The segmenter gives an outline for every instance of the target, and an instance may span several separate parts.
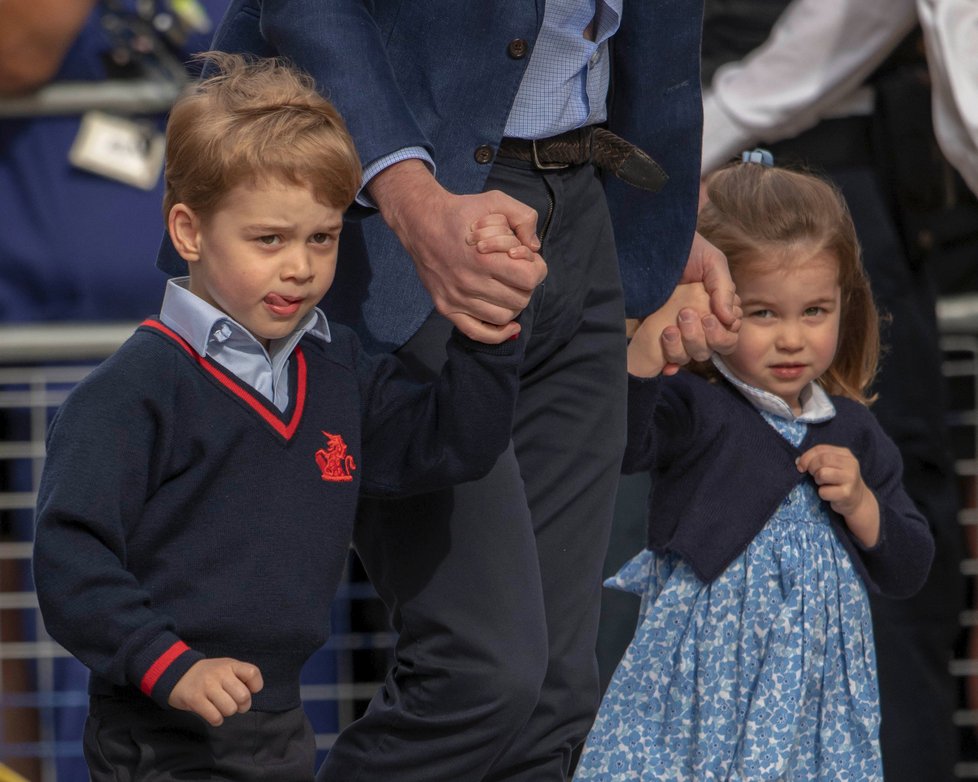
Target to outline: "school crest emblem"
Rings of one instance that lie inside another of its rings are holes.
[[[353,480],[352,473],[356,468],[356,464],[352,455],[348,453],[347,445],[340,434],[333,434],[323,431],[327,441],[327,447],[318,449],[315,455],[316,462],[320,470],[322,479],[331,482],[348,482]]]

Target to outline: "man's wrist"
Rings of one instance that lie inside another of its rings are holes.
[[[396,232],[402,220],[401,215],[405,207],[417,203],[423,203],[430,199],[433,189],[442,190],[433,175],[423,161],[412,158],[393,164],[373,177],[367,187],[370,198],[374,201],[385,220]]]
[[[375,177],[390,167],[407,160],[421,160],[432,174],[435,175],[435,166],[427,150],[422,147],[407,147],[384,156],[364,166],[361,187],[356,197],[356,204],[372,208],[378,207],[370,194],[370,187]]]

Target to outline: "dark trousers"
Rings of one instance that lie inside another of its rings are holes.
[[[92,782],[174,782],[190,780],[219,780],[231,782],[300,782],[313,779],[315,759],[315,738],[311,727],[302,708],[280,713],[249,712],[228,717],[220,727],[213,727],[191,712],[164,709],[147,698],[92,696],[84,734],[83,747]]]
[[[508,161],[495,164],[486,189],[499,189],[538,209],[548,276],[521,319],[528,343],[511,445],[485,479],[402,501],[364,500],[355,538],[356,549],[389,611],[398,636],[395,665],[364,716],[341,733],[318,776],[319,781],[466,782],[480,780],[565,780],[573,749],[584,739],[600,699],[595,654],[601,574],[624,441],[625,377],[622,293],[604,193],[590,166],[541,173]],[[442,363],[449,323],[435,314],[398,353],[422,378],[434,376]]]

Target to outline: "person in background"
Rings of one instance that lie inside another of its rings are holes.
[[[934,129],[944,155],[952,163],[974,193],[978,195],[978,66],[973,54],[978,48],[978,6],[967,0],[917,0],[917,11],[925,42],[932,89]]]
[[[978,10],[973,3],[956,0],[918,0],[917,7],[927,61],[926,74],[918,62],[918,84],[929,84],[932,123],[928,121],[926,106],[927,89],[918,89],[921,94],[906,121],[913,121],[932,151],[928,168],[945,171],[934,184],[943,188],[943,208],[928,217],[918,229],[922,242],[930,250],[926,255],[934,260],[929,263],[941,296],[956,296],[978,292],[978,111],[978,73],[972,53],[978,43]]]
[[[978,60],[972,55],[978,45],[978,4],[964,0],[917,0],[917,10],[926,50],[931,99],[934,134],[944,156],[955,168],[974,196],[978,196]],[[953,306],[958,299],[967,312],[974,307],[971,301],[978,292],[978,198],[957,198],[940,223],[927,226],[929,238],[941,251],[942,261],[935,276],[940,294],[948,298],[948,305]],[[978,677],[970,676],[965,681],[964,708],[973,709],[978,703]],[[978,653],[978,634],[972,626],[962,647],[962,656],[973,659]],[[972,726],[962,754],[967,758],[973,758],[977,734]],[[975,557],[978,550],[973,528],[968,527],[969,557]],[[965,489],[965,501],[968,508],[974,507],[974,495],[970,487]],[[973,585],[969,608],[978,605],[978,596]]]
[[[370,351],[394,351],[424,379],[438,372],[452,323],[471,337],[502,341],[512,333],[514,312],[526,306],[521,322],[527,345],[510,445],[487,478],[405,501],[364,501],[355,536],[356,551],[389,610],[398,637],[393,668],[364,715],[340,733],[319,774],[320,780],[565,780],[573,751],[583,740],[599,700],[594,652],[603,559],[624,442],[625,402],[625,313],[644,315],[661,305],[680,278],[705,282],[714,303],[712,316],[684,324],[671,353],[678,361],[731,346],[737,321],[733,289],[722,256],[693,234],[699,174],[700,104],[699,69],[700,0],[663,4],[542,0],[533,3],[467,2],[428,4],[237,0],[215,34],[215,49],[285,56],[310,73],[346,118],[365,169],[359,216],[344,229],[343,260],[327,302],[332,317],[354,326]],[[472,224],[491,213],[503,214],[521,242],[546,258],[546,268],[466,244]],[[174,273],[182,267],[165,248],[159,265]]]
[[[606,693],[574,777],[575,781],[743,779],[882,780],[879,703],[868,589],[900,598],[912,595],[925,581],[935,549],[927,523],[902,487],[900,454],[868,409],[879,347],[877,317],[850,216],[840,194],[829,183],[807,174],[771,167],[768,152],[759,150],[708,177],[698,230],[726,254],[744,310],[736,348],[726,356],[667,377],[660,334],[683,307],[705,312],[706,299],[700,286],[681,286],[663,309],[643,321],[629,344],[629,433],[622,471],[651,473],[647,545],[608,584],[641,595],[641,621]]]
[[[154,256],[158,245],[159,210],[162,197],[162,137],[166,112],[182,86],[197,72],[186,64],[193,53],[208,49],[213,20],[220,17],[227,0],[193,0],[183,3],[80,0],[6,0],[0,6],[0,250],[0,323],[137,320],[158,311],[161,275],[144,261]]]

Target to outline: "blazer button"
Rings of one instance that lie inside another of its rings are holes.
[[[480,145],[474,152],[475,161],[481,164],[485,164],[491,162],[494,156],[494,149],[489,145]]]
[[[529,47],[526,40],[518,38],[512,40],[508,45],[507,50],[510,57],[514,59],[521,59],[526,56]]]

